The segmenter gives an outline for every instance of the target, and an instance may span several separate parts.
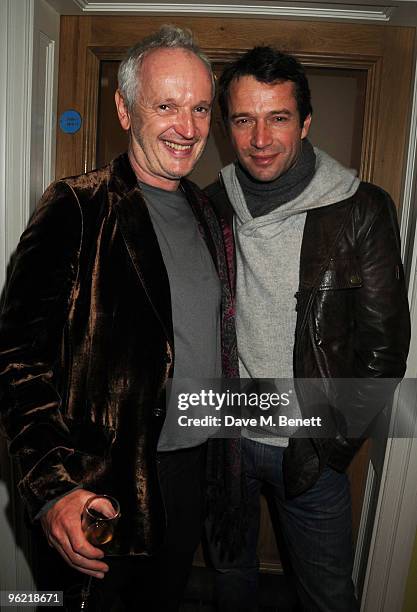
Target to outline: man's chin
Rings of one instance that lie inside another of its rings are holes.
[[[167,171],[167,175],[173,180],[179,180],[189,175],[194,169],[196,165],[196,163],[194,163],[190,166],[186,167],[176,170],[171,170]]]
[[[254,171],[248,170],[249,173],[256,181],[268,183],[266,182],[272,182],[277,179],[280,175],[279,173],[258,172]]]
[[[256,166],[245,166],[245,168],[247,173],[255,180],[261,182],[272,182],[279,178],[286,171],[281,168],[274,168],[270,167],[260,168]]]

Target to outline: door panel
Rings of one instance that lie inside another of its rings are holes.
[[[174,21],[181,26],[190,27],[197,36],[201,46],[213,61],[216,72],[220,71],[225,62],[235,58],[256,44],[271,44],[296,55],[306,67],[311,84],[314,111],[311,140],[345,164],[357,169],[362,179],[375,182],[391,193],[398,206],[400,200],[402,175],[406,151],[408,118],[410,110],[414,33],[412,28],[276,20],[272,19],[234,19],[178,17]],[[82,128],[74,135],[58,132],[56,178],[86,171],[105,163],[126,148],[127,137],[118,124],[113,100],[118,64],[126,49],[167,21],[164,17],[67,16],[61,18],[60,76],[58,114],[67,109],[77,109],[83,118]],[[213,117],[213,127],[207,149],[192,177],[202,187],[215,179],[220,168],[234,158],[217,109]],[[352,486],[354,535],[356,540],[361,515],[363,495],[370,456],[370,446],[368,442],[358,454],[349,470]],[[262,568],[267,571],[280,571],[281,567],[273,531],[264,502],[258,548]],[[196,561],[202,562],[201,553]]]

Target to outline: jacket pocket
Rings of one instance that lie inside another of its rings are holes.
[[[111,450],[113,442],[115,438],[115,433],[113,429],[90,421],[77,421],[67,418],[65,420],[70,432],[71,441],[75,452],[69,457],[65,463],[65,467],[71,475],[74,481],[81,483],[87,489],[100,493],[110,493],[111,469]]]
[[[320,281],[319,287],[319,291],[323,291],[343,289],[354,289],[362,287],[363,283],[359,263],[355,258],[339,259],[332,258]]]
[[[327,345],[332,355],[344,355],[347,360],[352,353],[354,332],[356,327],[355,316],[355,303],[363,283],[359,262],[353,258],[348,259],[331,259],[328,267],[319,281],[318,287],[312,307],[310,323],[314,338],[314,344],[318,346]]]

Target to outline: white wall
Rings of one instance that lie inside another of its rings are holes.
[[[0,288],[4,286],[8,261],[26,224],[37,199],[54,175],[54,165],[56,110],[56,91],[59,30],[59,15],[42,0],[0,0]],[[22,510],[12,485],[13,471],[8,459],[5,443],[0,440],[0,590],[33,589],[33,582],[26,558],[28,545],[26,531],[22,524]]]

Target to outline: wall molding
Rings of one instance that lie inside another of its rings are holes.
[[[56,68],[55,41],[41,30],[35,28],[34,39],[33,80],[32,111],[31,140],[31,184],[30,209],[33,210],[46,188],[54,178],[54,149],[56,126],[56,116],[54,94],[54,72]]]
[[[362,601],[361,612],[400,612],[402,608],[417,522],[416,510],[417,488],[415,469],[417,458],[417,441],[415,437],[407,439],[399,439],[389,438],[387,445],[381,490],[378,503]]]
[[[3,290],[8,262],[28,221],[35,200],[54,176],[55,123],[56,119],[55,100],[57,60],[55,50],[55,42],[42,31],[42,24],[46,25],[46,31],[55,29],[58,40],[59,30],[59,21],[55,11],[41,0],[3,0],[0,4],[0,235],[0,291]],[[23,519],[23,508],[14,485],[15,479],[13,467],[9,460],[5,441],[0,440],[0,510],[1,546],[0,586],[1,590],[34,590],[34,584],[28,561],[30,553],[29,534]]]
[[[413,287],[415,280],[416,255],[413,251],[414,247],[414,234],[416,227],[416,208],[415,204],[416,190],[416,185],[415,166],[417,159],[417,62],[416,64],[416,73],[414,79],[413,95],[410,122],[410,132],[406,168],[404,180],[404,190],[402,199],[400,229],[402,244],[402,257],[405,264],[409,279],[409,292],[410,304],[413,297]],[[415,358],[414,369],[417,373],[417,355],[410,355],[411,358]]]
[[[16,245],[29,217],[30,211],[30,158],[32,98],[33,36],[34,0],[27,0],[17,3],[12,0],[7,0],[7,65],[6,88],[6,109],[7,119],[5,133],[5,188],[6,206],[11,209],[6,211],[6,263]]]
[[[358,595],[359,585],[359,580],[361,568],[363,561],[363,556],[365,548],[366,535],[368,527],[370,511],[372,500],[375,490],[375,484],[376,473],[372,461],[369,461],[363,501],[362,510],[357,539],[352,577]]]
[[[5,278],[5,272],[7,263],[6,246],[6,148],[5,143],[6,143],[7,97],[7,37],[8,5],[3,2],[0,5],[0,286],[3,287]]]
[[[55,41],[51,39],[42,33],[45,38],[46,43],[45,66],[45,93],[44,116],[43,158],[42,185],[43,192],[54,178],[54,164],[52,146],[53,141],[54,143],[56,113],[54,107],[54,76],[56,60],[55,55]]]
[[[296,2],[277,4],[266,3],[252,4],[212,4],[202,2],[198,3],[178,3],[166,2],[162,3],[134,2],[91,2],[87,0],[73,0],[83,14],[129,13],[168,14],[201,14],[210,15],[249,16],[288,17],[322,19],[355,20],[378,22],[389,22],[394,11],[395,7],[365,5],[361,6],[350,4],[339,5],[330,3],[325,7],[320,7],[307,3]]]

